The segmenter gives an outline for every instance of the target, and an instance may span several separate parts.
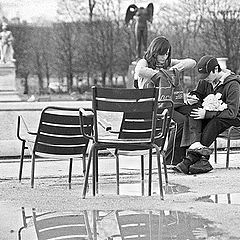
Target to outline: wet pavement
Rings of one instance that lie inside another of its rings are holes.
[[[212,203],[225,204],[229,204],[240,205],[240,193],[228,193],[226,194],[216,194],[204,196],[197,199],[197,201],[208,202]]]
[[[238,192],[239,186],[239,154],[231,154],[230,164],[231,170],[224,169],[226,155],[220,152],[218,156],[218,163],[214,164],[212,157],[210,162],[214,167],[213,171],[205,175],[190,176],[181,174],[174,174],[169,170],[169,177],[170,183],[164,187],[165,201],[159,201],[159,188],[157,179],[156,156],[153,157],[153,172],[152,197],[147,197],[148,163],[148,157],[145,161],[145,180],[141,182],[140,169],[140,157],[120,157],[120,196],[116,195],[115,159],[111,156],[100,158],[99,167],[100,178],[99,193],[96,198],[92,198],[91,185],[86,200],[81,200],[83,178],[82,173],[82,162],[76,159],[73,165],[72,189],[68,190],[67,176],[69,161],[45,161],[38,159],[36,166],[36,175],[35,188],[31,189],[29,180],[31,163],[29,159],[24,162],[23,179],[21,184],[17,181],[19,163],[17,159],[4,160],[0,161],[0,192],[1,196],[0,205],[0,240],[9,240],[20,239],[33,240],[37,239],[32,207],[36,207],[36,215],[38,216],[48,211],[43,217],[54,215],[57,223],[63,221],[61,215],[66,215],[70,222],[83,216],[89,221],[89,230],[86,238],[72,238],[76,239],[96,239],[112,240],[124,239],[125,235],[123,224],[117,216],[123,214],[129,222],[133,214],[135,222],[124,223],[128,227],[126,232],[132,234],[130,239],[174,239],[178,240],[195,239],[225,240],[230,239],[240,239],[233,236],[240,236],[239,228],[240,210],[239,203],[240,196]],[[42,232],[47,234],[49,229],[60,229],[60,227],[49,226]],[[73,234],[82,235],[74,230]],[[143,226],[144,233],[140,232]],[[218,192],[227,194],[214,194]],[[221,204],[209,204],[216,202]],[[20,207],[24,206],[24,212]],[[24,227],[24,218],[26,222]],[[60,239],[51,237],[56,240]],[[144,193],[145,197],[141,197]],[[125,211],[115,210],[120,209]]]
[[[224,232],[216,226],[213,222],[194,214],[179,211],[157,210],[152,211],[148,210],[142,211],[129,210],[125,211],[118,211],[114,210],[104,211],[95,210],[89,211],[67,211],[62,212],[54,211],[43,212],[33,209],[27,207],[23,207],[14,211],[8,206],[9,213],[6,217],[14,217],[15,220],[8,223],[9,225],[4,229],[6,238],[1,237],[2,230],[0,233],[1,240],[10,239],[26,240],[47,239],[80,239],[109,240],[131,239],[158,240],[163,240],[174,239],[178,240],[189,239],[237,239]],[[7,206],[0,203],[0,209],[2,210]]]

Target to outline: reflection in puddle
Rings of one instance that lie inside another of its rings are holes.
[[[231,193],[226,194],[217,194],[204,196],[197,199],[197,201],[210,202],[214,203],[229,204],[240,204],[240,193]]]
[[[119,187],[119,193],[122,195],[131,195],[138,196],[142,194],[143,195],[147,195],[148,191],[147,184],[145,184],[137,182],[130,182],[126,183],[121,183]],[[172,194],[185,193],[189,192],[189,188],[185,186],[177,184],[167,183],[169,184],[164,186],[164,194]],[[107,194],[105,195],[112,194],[116,194],[116,186],[114,183],[113,185],[107,184],[100,184],[99,187],[99,194]],[[155,194],[159,195],[159,186],[157,182],[153,182],[152,185],[152,195],[156,195]]]
[[[177,239],[211,239],[223,239],[233,239],[235,238],[230,238],[219,229],[215,228],[213,222],[195,215],[188,213],[173,211],[168,211],[164,210],[158,211],[86,211],[64,212],[36,212],[38,211],[23,208],[23,222],[25,227],[20,229],[19,239],[25,240],[46,239],[77,239],[110,240],[131,239],[154,240]]]

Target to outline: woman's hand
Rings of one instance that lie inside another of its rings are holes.
[[[188,104],[191,105],[196,104],[199,100],[199,98],[195,95],[193,95],[187,94],[187,99],[186,99]]]
[[[193,109],[190,115],[190,117],[193,117],[195,119],[204,119],[205,118],[206,110],[202,108],[197,108],[199,109]]]

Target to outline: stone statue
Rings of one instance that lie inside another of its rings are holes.
[[[125,23],[128,25],[131,19],[135,18],[136,22],[135,27],[136,47],[137,58],[141,58],[142,57],[141,52],[141,45],[143,45],[143,50],[146,51],[147,49],[147,37],[148,31],[147,26],[147,22],[148,20],[151,24],[152,23],[153,15],[154,8],[152,3],[149,3],[146,9],[142,7],[138,8],[135,4],[128,5],[130,6],[127,9],[125,19]]]
[[[1,56],[0,61],[2,63],[10,63],[15,62],[15,59],[13,59],[13,53],[14,53],[12,45],[13,37],[12,32],[7,30],[7,23],[3,22],[2,25],[2,32],[0,32],[0,52]]]

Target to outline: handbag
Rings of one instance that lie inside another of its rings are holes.
[[[182,81],[180,77],[180,72],[176,69],[169,70],[161,69],[160,69],[158,73],[157,73],[149,80],[144,84],[144,88],[159,87],[159,100],[172,100],[174,104],[174,107],[176,107],[184,105],[183,85]]]

